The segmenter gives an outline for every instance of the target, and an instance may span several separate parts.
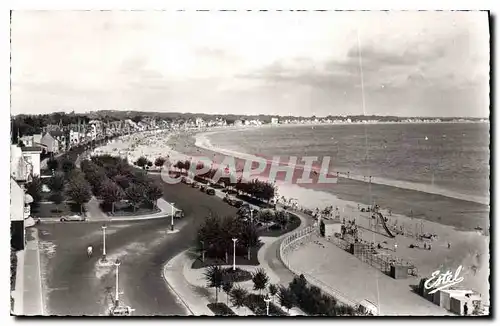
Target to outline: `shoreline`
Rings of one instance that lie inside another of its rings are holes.
[[[371,178],[371,184],[375,184],[388,186],[406,190],[416,191],[430,194],[437,195],[484,205],[490,205],[490,198],[487,197],[461,193],[456,191],[428,185],[416,183],[414,182],[390,179],[373,176]],[[242,159],[256,160],[258,157],[254,155],[217,147],[212,145],[208,136],[213,134],[225,132],[225,130],[218,130],[216,131],[206,131],[197,133],[192,135],[195,139],[195,145],[198,147],[221,154],[236,157]],[[348,179],[354,180],[368,184],[370,183],[367,176],[349,173]],[[347,179],[348,173],[346,169],[339,169],[339,176],[343,175]],[[243,130],[241,129],[234,129],[229,132]]]
[[[338,206],[342,218],[351,219],[366,219],[366,213],[359,213],[358,204],[365,205],[369,204],[371,199],[375,199],[381,207],[381,212],[389,218],[388,225],[402,225],[413,231],[420,223],[425,232],[439,235],[433,245],[435,254],[417,260],[427,274],[434,270],[459,264],[469,267],[468,276],[463,284],[483,294],[486,300],[489,298],[487,288],[489,268],[488,245],[490,236],[473,230],[479,220],[485,224],[489,223],[487,212],[470,212],[471,206],[480,205],[451,198],[376,184],[370,184],[350,179],[340,178],[331,192],[324,189],[311,189],[291,184],[277,184],[280,198],[283,194],[286,198],[298,198],[298,202],[304,207],[316,208],[314,207]],[[145,133],[128,139],[120,140],[107,146],[110,154],[119,152],[118,147],[128,148],[127,157],[132,158],[136,155],[148,155],[152,160],[160,153],[164,156],[170,155],[171,159],[187,159],[191,156],[201,156],[212,157],[216,152],[196,146],[196,131],[188,133],[180,132]],[[470,273],[470,266],[477,266],[477,276]],[[408,207],[413,207],[414,217],[408,216]],[[452,251],[446,251],[446,242],[452,243]],[[387,207],[391,207],[392,215],[387,212]],[[437,254],[434,259],[428,259]],[[488,231],[489,226],[483,228]]]

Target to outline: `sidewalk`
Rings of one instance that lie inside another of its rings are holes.
[[[31,316],[44,315],[45,311],[44,307],[41,274],[40,256],[38,244],[38,230],[34,228],[26,229],[27,243],[24,256],[23,277],[23,306],[22,315]]]

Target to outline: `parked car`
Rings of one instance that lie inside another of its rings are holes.
[[[235,200],[232,205],[233,206],[237,208],[239,208],[243,205],[243,201],[239,200]]]
[[[200,186],[198,182],[193,182],[192,187],[195,188],[199,188],[199,186]]]
[[[185,177],[181,177],[181,182],[183,183],[187,183],[187,179]]]
[[[75,215],[71,215],[73,216],[65,216],[60,218],[61,223],[62,222],[64,222],[68,221],[68,222],[72,221],[81,222],[86,221],[86,220],[85,216]]]
[[[215,190],[212,188],[208,188],[206,191],[207,194],[210,195],[215,195]]]
[[[185,184],[188,185],[192,185],[193,183],[191,180],[187,179],[186,178]]]
[[[200,191],[205,192],[206,192],[207,188],[205,185],[203,185],[200,187]]]
[[[174,213],[174,218],[177,219],[184,218],[184,216],[185,216],[183,211],[181,210],[176,210]]]

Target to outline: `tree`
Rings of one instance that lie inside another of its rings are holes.
[[[90,184],[85,180],[80,179],[78,178],[74,178],[76,179],[70,180],[68,188],[66,194],[69,198],[80,206],[80,213],[83,213],[83,204],[87,203],[91,198],[92,194]]]
[[[185,166],[184,167],[184,162],[181,161],[177,161],[174,166],[176,168],[180,170],[181,171],[183,170]]]
[[[47,162],[47,168],[48,166],[49,170],[54,171],[58,169],[58,167],[59,163],[57,159],[53,158],[50,158]]]
[[[231,292],[231,303],[237,308],[239,308],[245,305],[248,292],[243,288],[239,286],[234,288]]]
[[[34,176],[31,181],[26,186],[26,192],[33,198],[33,202],[36,203],[40,201],[41,199],[42,187],[42,183],[39,177],[38,176]]]
[[[148,184],[145,195],[148,202],[152,203],[155,208],[157,205],[157,200],[163,196],[163,192],[161,187],[157,184],[153,182],[153,183]]]
[[[129,187],[125,191],[125,198],[127,199],[134,209],[134,212],[141,204],[144,200],[144,193],[145,191],[143,186],[139,184],[134,183]]]
[[[53,192],[61,192],[63,191],[65,178],[64,174],[60,172],[56,172],[55,175],[50,178],[49,183],[50,190]]]
[[[279,224],[281,228],[282,229],[286,228],[287,225],[289,220],[289,215],[287,212],[280,210],[279,211],[275,211],[275,222]]]
[[[138,166],[144,169],[147,164],[148,164],[148,160],[143,156],[142,156],[134,163]]]
[[[274,298],[278,292],[278,289],[276,285],[274,284],[269,284],[268,288],[270,295]]]
[[[264,223],[268,223],[274,220],[275,216],[275,214],[269,209],[263,209],[258,212],[258,220]]]
[[[61,166],[62,171],[63,171],[66,173],[68,173],[74,169],[75,169],[75,165],[74,162],[68,159],[63,159],[60,164]]]
[[[204,273],[205,278],[207,282],[207,287],[214,287],[216,292],[216,298],[215,303],[218,303],[218,292],[221,287],[222,287],[224,274],[223,269],[219,266],[221,265],[212,265],[207,268]]]
[[[265,272],[263,268],[258,268],[253,274],[252,280],[254,284],[253,290],[259,290],[260,294],[262,290],[266,288],[269,280],[269,278]]]
[[[284,286],[280,286],[279,291],[279,295],[280,305],[288,309],[286,310],[288,311],[293,307],[296,301],[295,295],[294,295],[293,291],[288,288]]]
[[[243,231],[240,237],[241,239],[241,244],[245,246],[247,249],[247,259],[250,260],[251,258],[251,249],[259,244],[259,236],[256,228],[254,224],[247,223],[244,227]]]
[[[152,167],[153,166],[153,162],[152,162],[148,160],[147,165],[148,167]]]
[[[100,192],[105,204],[111,205],[111,210],[113,215],[114,213],[114,207],[115,203],[121,200],[123,196],[123,192],[121,188],[114,182],[108,179],[102,184]]]
[[[154,165],[160,168],[160,170],[161,170],[166,161],[166,159],[162,157],[159,157],[155,160]]]
[[[233,287],[233,283],[230,277],[226,277],[229,276],[226,274],[223,281],[222,288],[223,290],[226,294],[226,299],[227,297],[226,304],[230,303],[229,302],[229,298],[231,291]]]
[[[61,192],[55,192],[50,196],[50,200],[56,205],[56,212],[59,212],[59,206],[64,200],[64,198]]]

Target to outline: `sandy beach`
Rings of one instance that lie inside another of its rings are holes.
[[[432,253],[416,249],[405,252],[405,257],[417,265],[422,275],[427,275],[438,269],[447,268],[453,270],[463,264],[466,275],[463,285],[480,292],[488,301],[489,249],[489,236],[474,230],[478,225],[487,231],[489,227],[489,208],[484,204],[408,189],[403,189],[381,184],[371,184],[361,181],[339,177],[335,185],[328,184],[323,186],[329,187],[328,193],[316,185],[314,189],[301,185],[283,183],[279,179],[276,183],[278,187],[278,196],[296,199],[300,206],[311,209],[322,208],[329,206],[338,207],[342,218],[358,220],[361,225],[363,219],[368,219],[368,215],[358,211],[359,205],[366,206],[375,201],[381,208],[382,213],[388,217],[388,226],[395,229],[402,226],[413,233],[417,228],[425,233],[437,234],[437,239],[432,242]],[[164,131],[137,134],[124,137],[96,150],[96,154],[107,153],[126,156],[130,162],[134,162],[138,157],[143,156],[154,162],[157,157],[169,157],[170,162],[201,156],[212,158],[216,162],[221,162],[225,155],[235,154],[223,149],[212,147],[210,143],[204,142],[204,135],[196,137],[196,132],[169,132]],[[396,241],[406,246],[417,241],[398,235],[389,245]],[[237,160],[237,166],[241,163],[241,159],[253,157],[244,153]],[[372,237],[376,241],[386,241],[384,237],[377,236]],[[447,243],[451,243],[451,249],[447,248]],[[390,217],[388,211],[389,207],[391,211]]]

